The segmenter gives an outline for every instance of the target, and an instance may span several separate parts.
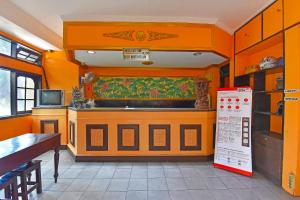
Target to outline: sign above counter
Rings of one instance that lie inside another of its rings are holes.
[[[123,51],[123,56],[124,60],[129,61],[149,61],[150,59],[150,53],[149,49],[137,48],[124,48]]]

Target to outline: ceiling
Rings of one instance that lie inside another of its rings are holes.
[[[139,61],[128,61],[123,59],[123,51],[97,51],[93,54],[89,54],[86,50],[75,50],[75,59],[80,62],[84,63],[89,66],[104,67],[166,67],[178,68],[182,67],[187,68],[201,68],[206,67],[213,64],[219,64],[227,60],[227,59],[221,56],[211,52],[203,52],[199,55],[195,56],[194,53],[196,52],[189,52],[167,51],[150,51],[150,59],[154,64],[145,66]]]
[[[15,5],[39,21],[45,26],[60,36],[63,37],[63,21],[129,21],[172,22],[181,22],[202,23],[215,24],[230,33],[234,31],[246,21],[275,0],[198,0],[113,0],[25,0],[10,0]]]

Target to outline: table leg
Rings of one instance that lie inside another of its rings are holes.
[[[58,170],[59,158],[59,148],[57,148],[53,151],[55,151],[54,156],[54,165],[55,169],[54,174],[55,183],[57,183],[58,174]]]

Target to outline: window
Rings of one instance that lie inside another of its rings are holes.
[[[35,105],[36,103],[36,90],[41,88],[41,77],[39,76],[21,72],[17,71],[10,70],[0,67],[0,117],[15,116],[21,114],[30,113]]]
[[[34,106],[35,92],[35,84],[33,79],[29,77],[22,76],[18,76],[17,79],[17,111],[18,113],[22,112],[31,111]]]
[[[33,64],[41,66],[42,54],[28,47],[14,41],[12,41],[0,35],[0,54],[1,54],[15,58],[19,60],[25,61]]]
[[[11,80],[11,75],[10,71],[6,70],[0,69],[0,117],[7,116],[11,115],[11,85],[10,78]]]
[[[11,56],[11,50],[12,44],[11,46],[11,41],[1,36],[0,37],[0,53],[3,54],[8,55],[6,56]]]
[[[22,45],[18,44],[16,49],[17,53],[17,57],[18,59],[26,61],[32,63],[41,65],[40,64],[40,62],[41,54],[37,52]]]

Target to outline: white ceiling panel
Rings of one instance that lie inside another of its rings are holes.
[[[150,51],[150,60],[154,63],[151,65],[144,65],[139,61],[128,61],[123,59],[123,51],[97,51],[93,54],[89,54],[86,50],[75,50],[75,59],[89,66],[104,67],[153,67],[186,68],[201,68],[206,67],[212,64],[219,64],[227,60],[226,58],[211,52],[203,52],[199,55],[195,56],[194,53],[196,52],[188,52],[166,51]]]
[[[275,1],[273,0],[188,0],[9,0],[17,6],[40,21],[44,25],[61,36],[63,35],[63,20],[70,21],[129,21],[172,22],[183,22],[202,23],[215,24],[231,33],[246,21],[268,5]]]

